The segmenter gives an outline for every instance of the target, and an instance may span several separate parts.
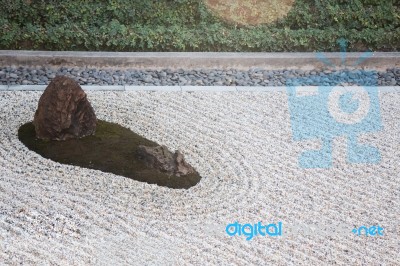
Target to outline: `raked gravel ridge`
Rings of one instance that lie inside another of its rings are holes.
[[[16,137],[20,125],[32,120],[41,92],[0,92],[0,261],[7,265],[32,264],[71,265],[341,265],[398,265],[400,258],[400,163],[400,93],[380,93],[381,115],[384,129],[378,133],[362,136],[362,141],[376,145],[381,150],[382,160],[379,164],[350,164],[346,162],[345,138],[338,137],[334,142],[334,166],[329,169],[301,169],[298,164],[298,154],[307,147],[316,146],[314,142],[305,143],[292,141],[287,94],[282,92],[88,92],[88,96],[99,118],[120,124],[171,149],[179,149],[203,177],[199,184],[187,190],[176,190],[138,182],[108,173],[60,164],[44,158],[27,149]],[[225,225],[237,221],[241,223],[283,223],[284,236],[278,237],[255,237],[247,242],[243,236],[230,237],[225,232]],[[329,235],[296,233],[285,235],[285,227],[316,224],[333,228],[343,226],[349,232]],[[356,236],[350,230],[363,225],[379,225],[384,227],[384,236]]]

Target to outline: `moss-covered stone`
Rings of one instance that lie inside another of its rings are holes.
[[[179,177],[169,175],[147,167],[138,157],[136,152],[138,145],[154,146],[158,146],[158,144],[140,136],[132,131],[117,124],[99,120],[98,121],[95,135],[90,136],[79,139],[74,139],[63,141],[45,141],[36,139],[34,127],[32,123],[28,123],[21,126],[18,132],[19,140],[32,150],[44,157],[60,163],[73,165],[112,173],[134,179],[140,181],[167,187],[172,188],[188,188],[197,184],[201,178],[198,173],[191,174]]]

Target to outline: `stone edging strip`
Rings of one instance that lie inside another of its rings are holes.
[[[181,69],[212,68],[225,69],[232,68],[239,69],[260,68],[277,70],[282,69],[316,69],[324,67],[324,63],[319,60],[316,53],[241,53],[219,52],[79,52],[57,51],[29,51],[7,50],[0,50],[0,66],[16,65],[25,66],[42,66],[57,67],[66,66],[89,67],[100,67],[104,68],[111,67],[145,69]],[[346,59],[345,65],[349,67],[353,66],[379,69],[383,69],[400,66],[400,52],[376,52],[371,54],[368,58],[364,58],[365,54],[358,52],[345,53]],[[333,65],[340,66],[342,61],[342,54],[338,52],[328,52],[323,54]]]
[[[143,91],[166,92],[237,92],[286,92],[287,86],[258,87],[254,86],[132,86],[128,85],[112,86],[99,86],[81,85],[82,89],[86,91]],[[0,91],[44,91],[47,85],[0,85]],[[400,86],[378,86],[379,92],[400,92]],[[301,88],[302,91],[315,91],[319,86],[298,86],[295,88]],[[357,90],[360,86],[343,86],[343,88],[350,90]]]

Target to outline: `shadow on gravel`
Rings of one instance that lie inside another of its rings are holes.
[[[128,129],[116,124],[98,120],[95,135],[89,136],[83,138],[64,141],[45,141],[36,139],[35,129],[32,123],[27,123],[21,126],[18,132],[18,136],[21,142],[31,150],[34,151],[44,157],[60,163],[78,166],[103,171],[130,178],[135,180],[177,189],[186,189],[195,185],[200,181],[201,177],[197,172],[185,176],[179,177],[148,168],[140,159],[136,152],[138,145],[144,145],[154,147],[158,144],[142,137]]]

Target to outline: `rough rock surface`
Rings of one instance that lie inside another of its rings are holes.
[[[140,144],[137,151],[139,158],[143,160],[147,166],[176,176],[184,176],[195,172],[192,166],[191,166],[184,160],[184,156],[180,151],[176,151],[173,153],[168,150],[166,146],[148,147]]]
[[[94,134],[96,127],[96,117],[93,109],[87,98],[86,94],[75,80],[64,76],[57,76],[48,86],[42,95],[39,101],[38,107],[35,113],[33,123],[35,127],[36,137],[40,139],[55,140],[65,140],[75,138],[79,138]]]

